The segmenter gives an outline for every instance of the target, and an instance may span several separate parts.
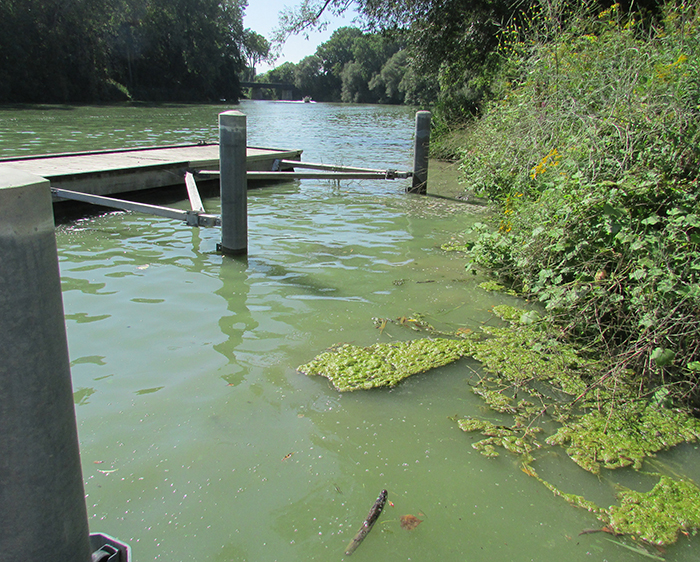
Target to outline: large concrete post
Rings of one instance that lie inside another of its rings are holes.
[[[418,111],[416,115],[416,124],[414,154],[414,161],[412,183],[411,187],[407,189],[408,192],[414,193],[427,194],[429,151],[430,132],[431,122],[431,113],[428,111]]]
[[[246,116],[239,111],[227,111],[219,114],[220,144],[220,177],[222,237],[218,248],[222,253],[232,255],[247,254],[247,190],[246,157],[247,130]]]
[[[88,562],[91,558],[88,526],[69,363],[49,181],[23,172],[0,168],[0,559],[4,562],[25,562],[31,560],[48,560],[64,562]]]

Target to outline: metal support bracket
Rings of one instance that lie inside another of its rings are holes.
[[[91,562],[131,562],[131,550],[129,545],[118,540],[108,535],[101,533],[91,533],[89,538],[92,552]]]
[[[62,189],[51,187],[52,194],[60,198],[85,202],[101,206],[129,211],[140,212],[182,221],[191,226],[200,226],[209,227],[221,225],[221,220],[219,216],[204,213],[194,210],[187,211],[165,207],[107,197],[88,194]]]

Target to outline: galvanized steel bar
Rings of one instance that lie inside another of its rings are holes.
[[[387,179],[393,179],[401,177],[409,177],[403,173],[389,171],[381,172],[303,172],[281,171],[277,172],[255,171],[251,171],[247,173],[247,178],[254,181],[259,180],[285,180],[306,179],[341,180],[364,179],[376,179],[380,180]]]
[[[220,181],[221,203],[221,222],[222,226],[221,241],[217,248],[224,254],[235,255],[247,254],[247,192],[246,159],[247,122],[245,114],[239,111],[227,111],[219,114],[220,146]]]
[[[295,168],[324,170],[326,171],[349,172],[366,172],[385,173],[387,170],[377,169],[373,169],[349,166],[304,162],[282,159],[279,163],[289,165]]]
[[[195,179],[192,173],[186,171],[185,177],[185,181],[190,202],[191,207],[193,211],[204,212],[204,208],[196,183]]]
[[[400,172],[392,170],[372,170],[364,172],[307,172],[285,171],[248,171],[246,175],[248,180],[282,180],[305,179],[385,179],[389,180],[396,179],[404,179],[412,177],[412,172]],[[218,170],[200,170],[195,173],[202,176],[217,176],[220,174]]]
[[[221,224],[219,216],[201,213],[197,211],[187,211],[154,205],[89,194],[56,188],[51,188],[51,193],[60,198],[84,202],[116,209],[139,212],[163,217],[186,222],[189,226],[217,226]]]
[[[414,151],[414,161],[412,185],[406,191],[413,193],[426,194],[427,190],[428,176],[429,150],[431,119],[431,113],[428,111],[418,111],[416,114],[416,125]]]

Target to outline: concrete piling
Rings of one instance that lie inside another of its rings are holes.
[[[49,181],[31,174],[6,168],[0,170],[0,335],[0,485],[0,558],[5,562],[20,562],[49,559],[59,562],[89,562],[91,555],[66,335]]]
[[[241,111],[227,111],[219,114],[220,144],[220,181],[221,203],[221,242],[218,246],[218,250],[224,254],[233,255],[242,255],[247,254],[247,187],[246,160],[247,128],[246,117]]]
[[[427,194],[428,171],[431,116],[430,111],[418,111],[416,114],[416,125],[414,151],[414,159],[412,183],[411,187],[407,188],[407,192],[412,193]]]

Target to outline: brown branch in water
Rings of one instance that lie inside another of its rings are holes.
[[[344,554],[348,556],[354,552],[370,531],[380,515],[387,500],[388,491],[383,489],[369,512],[359,531],[348,545]]]

